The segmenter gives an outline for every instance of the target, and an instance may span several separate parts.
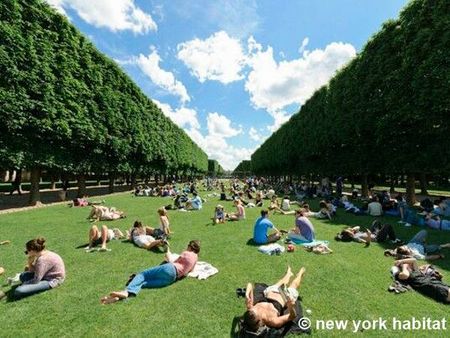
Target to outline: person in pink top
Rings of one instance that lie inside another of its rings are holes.
[[[28,271],[23,272],[20,276],[21,285],[14,290],[14,298],[18,299],[55,288],[62,284],[65,278],[65,267],[62,258],[57,254],[45,248],[45,238],[37,238],[27,242],[25,254],[28,256],[29,265],[28,266]]]
[[[200,249],[200,242],[197,240],[193,240],[189,242],[186,250],[182,252],[180,256],[176,260],[172,261],[170,259],[170,251],[167,252],[166,257],[167,263],[152,267],[137,274],[132,279],[127,286],[126,290],[112,292],[107,296],[101,298],[101,304],[108,304],[113,303],[131,296],[136,296],[142,288],[160,288],[170,285],[183,278],[192,270],[197,262]]]
[[[239,199],[236,199],[233,203],[236,208],[236,211],[237,212],[228,214],[228,215],[227,219],[230,221],[235,221],[244,220],[246,216],[245,215],[245,211],[244,207]]]

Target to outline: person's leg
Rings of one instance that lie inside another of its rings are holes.
[[[304,273],[305,273],[305,269],[303,266],[299,271],[298,273],[289,286],[291,288],[298,289],[301,283],[302,278]]]
[[[14,296],[17,300],[18,299],[38,293],[51,289],[50,285],[48,281],[41,281],[35,284],[23,284],[18,287],[14,290]]]
[[[34,272],[26,271],[24,272],[22,272],[19,277],[21,282],[24,283],[34,278]]]
[[[137,295],[142,288],[158,288],[170,285],[171,284],[176,281],[176,270],[174,264],[168,263],[153,267],[142,272],[136,275],[127,287],[127,292],[132,294]]]
[[[385,224],[384,227],[387,234],[388,239],[389,239],[393,241],[397,239],[397,237],[393,228],[392,225],[388,224]]]
[[[414,243],[421,244],[425,243],[427,236],[427,231],[425,230],[421,230],[408,242],[410,243]]]
[[[278,281],[274,284],[278,287],[283,286],[281,285],[286,285],[288,284],[290,280],[293,275],[293,274],[289,265],[285,275]]]
[[[396,238],[395,232],[390,224],[384,224],[380,230],[378,232],[376,238],[377,242],[381,243],[385,241],[387,240],[385,239],[395,240]]]
[[[154,240],[152,241],[147,243],[143,245],[143,246],[145,249],[150,250],[155,247],[160,246],[164,244],[164,241],[162,240]]]
[[[93,225],[90,230],[89,233],[89,248],[91,248],[95,246],[95,242],[100,238],[100,233],[96,225]]]
[[[102,227],[101,234],[101,239],[102,241],[101,245],[101,249],[106,249],[106,243],[108,239],[108,229],[106,225],[103,225]]]
[[[281,235],[277,233],[275,233],[270,235],[269,234],[267,241],[267,243],[272,243],[278,241],[281,237]]]

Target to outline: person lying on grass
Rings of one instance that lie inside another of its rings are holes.
[[[402,258],[413,258],[421,260],[435,260],[440,259],[446,257],[442,254],[438,254],[442,248],[450,248],[450,243],[442,244],[439,245],[435,244],[426,244],[426,240],[428,234],[426,230],[421,230],[405,245],[400,246],[393,250],[385,250],[385,256],[393,256],[399,259]]]
[[[331,220],[332,218],[331,213],[332,215],[332,207],[329,206],[326,201],[320,201],[319,205],[320,209],[319,212],[315,213],[314,216],[315,217],[319,219],[327,219]]]
[[[281,234],[279,230],[274,227],[273,223],[269,219],[269,214],[268,210],[261,210],[261,215],[256,221],[254,226],[253,237],[253,241],[257,244],[263,244],[272,243],[277,241],[281,238]],[[268,229],[273,229],[275,232],[267,236]]]
[[[361,231],[359,226],[351,227],[343,229],[340,233],[336,235],[335,240],[339,241],[348,242],[352,241],[360,243],[364,243],[368,247],[372,241],[380,243],[385,242],[389,239],[394,244],[398,244],[402,242],[396,235],[393,228],[390,224],[384,224],[382,225],[380,221],[376,220],[372,224],[371,228],[365,231]]]
[[[20,274],[20,281],[23,283],[15,289],[13,294],[14,298],[18,299],[55,288],[62,284],[65,278],[65,267],[62,258],[57,254],[46,249],[45,244],[46,240],[43,238],[37,238],[27,242],[25,246],[25,253],[28,259],[28,264],[24,272]]]
[[[233,203],[236,208],[236,212],[234,213],[226,214],[226,219],[229,221],[237,221],[244,220],[246,216],[244,207],[239,199],[235,199]]]
[[[295,228],[291,229],[288,234],[288,238],[296,241],[306,242],[310,242],[314,241],[315,237],[315,232],[314,227],[310,220],[305,216],[306,210],[302,208],[295,212]]]
[[[442,230],[450,230],[450,220],[442,219],[437,215],[433,215],[432,213],[426,213],[425,218],[425,224],[429,227],[433,229]]]
[[[125,237],[119,228],[109,229],[106,225],[102,225],[101,232],[95,224],[89,229],[89,244],[87,248],[86,246],[86,251],[92,251],[96,246],[101,245],[99,251],[111,251],[107,248],[106,243],[114,239],[120,239]]]
[[[248,283],[246,289],[246,306],[247,310],[243,316],[243,321],[246,328],[253,332],[257,332],[259,328],[265,325],[271,328],[280,328],[296,317],[294,305],[298,297],[298,291],[305,269],[301,268],[295,278],[289,283],[293,275],[289,266],[286,273],[276,284],[265,288],[264,293],[265,299],[254,300],[253,284]],[[285,292],[287,295],[286,300],[280,292],[280,288],[288,286]],[[289,310],[288,314],[282,315],[285,308]]]
[[[416,258],[408,258],[395,261],[395,266],[391,269],[395,278],[412,287],[416,291],[435,300],[446,304],[450,304],[450,287],[442,281],[442,277],[440,273],[436,273],[436,270],[429,265],[418,266]]]
[[[175,260],[171,262],[171,253],[169,249],[166,254],[166,259],[167,263],[155,266],[141,272],[135,275],[128,285],[125,290],[112,292],[107,296],[101,298],[101,304],[109,304],[131,297],[136,296],[142,288],[159,288],[168,286],[184,278],[194,267],[197,262],[200,249],[200,242],[197,240],[191,240],[188,244],[187,249]]]
[[[139,247],[145,249],[150,250],[154,248],[168,245],[168,243],[165,236],[160,229],[156,229],[149,227],[145,226],[139,221],[134,221],[133,228],[127,231],[127,238],[133,243]]]
[[[101,206],[93,205],[90,213],[87,219],[93,221],[102,221],[115,220],[126,217],[124,213],[124,212],[116,210],[114,207],[109,208],[104,206]]]

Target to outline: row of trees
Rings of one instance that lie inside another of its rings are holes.
[[[251,175],[252,171],[252,167],[251,162],[250,160],[242,160],[234,170],[232,173],[235,176],[242,177],[246,176]]]
[[[363,194],[367,194],[367,178],[369,174],[407,175],[407,198],[410,203],[415,200],[414,189],[416,177],[426,174],[448,175],[450,168],[450,2],[445,0],[413,0],[401,13],[398,19],[385,22],[381,30],[370,39],[359,55],[335,75],[327,85],[317,90],[295,115],[269,138],[252,156],[252,168],[255,173],[269,175],[306,175],[311,174],[327,176],[340,175],[359,177],[363,187]]]
[[[82,191],[86,175],[93,173],[108,174],[112,181],[117,175],[130,174],[133,180],[139,176],[147,176],[152,173],[167,174],[206,173],[208,169],[207,155],[192,141],[184,131],[169,120],[161,111],[115,63],[97,50],[64,16],[57,13],[41,0],[3,0],[0,4],[0,110],[2,122],[0,126],[0,168],[25,168],[31,171],[32,188],[29,202],[34,205],[39,199],[39,178],[43,170],[76,174]]]
[[[224,174],[224,170],[217,160],[209,159],[208,162],[208,175],[212,177],[219,177],[223,175]]]

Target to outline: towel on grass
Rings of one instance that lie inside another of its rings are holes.
[[[198,261],[191,272],[188,273],[188,276],[194,278],[198,278],[196,279],[202,280],[206,279],[215,274],[218,273],[218,269],[213,266],[209,263],[202,261]],[[170,255],[170,259],[171,261],[175,261],[180,255],[175,253],[171,253]]]
[[[258,250],[259,251],[265,254],[272,255],[275,253],[279,252],[282,253],[285,251],[285,247],[277,243],[271,243],[273,244],[264,245],[259,247]]]
[[[323,244],[328,245],[329,243],[329,241],[323,240],[315,240],[311,242],[306,242],[298,240],[292,239],[291,240],[297,245],[299,245],[307,247],[311,247],[316,246],[320,244]]]

